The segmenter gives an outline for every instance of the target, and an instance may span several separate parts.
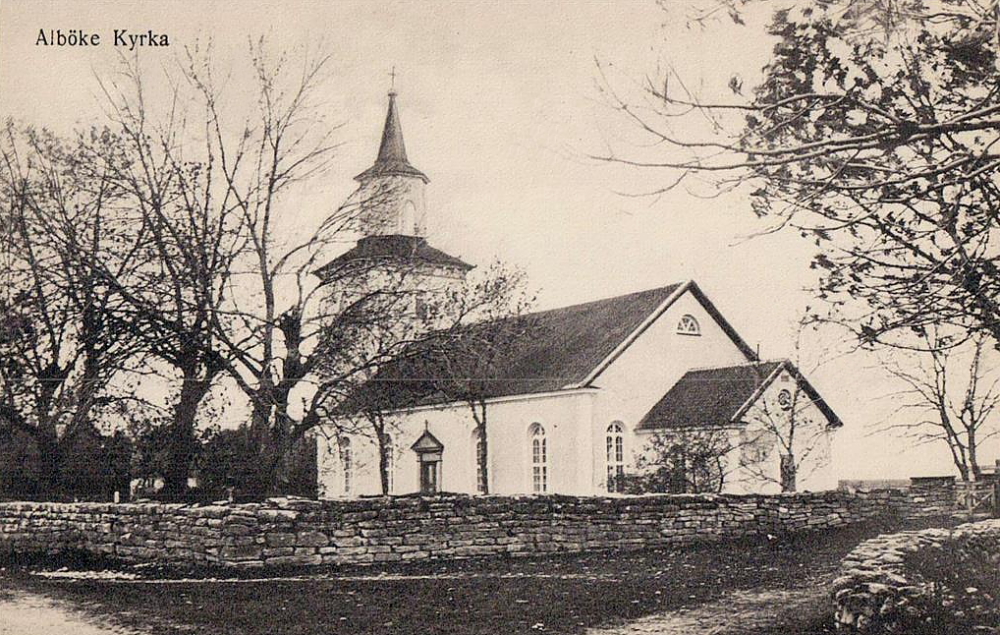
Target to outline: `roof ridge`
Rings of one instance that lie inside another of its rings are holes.
[[[696,372],[715,370],[720,370],[750,366],[757,366],[766,364],[790,362],[791,364],[791,360],[787,358],[777,358],[775,359],[748,361],[744,363],[736,364],[717,365],[694,367],[688,369],[685,374]]]
[[[649,293],[670,289],[675,290],[688,281],[680,281],[674,283],[632,292],[590,300],[573,304],[533,311],[525,315],[536,315],[544,313],[559,311],[584,307],[590,305],[608,301],[617,300]]]

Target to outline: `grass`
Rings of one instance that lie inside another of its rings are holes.
[[[582,554],[534,559],[485,559],[443,563],[423,563],[392,569],[390,578],[372,579],[379,574],[371,569],[341,570],[303,580],[192,580],[145,584],[99,580],[57,581],[30,575],[31,567],[16,568],[8,577],[16,585],[78,604],[123,626],[142,627],[158,634],[183,632],[227,635],[401,633],[472,635],[501,632],[579,634],[589,627],[620,624],[640,617],[710,602],[731,591],[754,589],[794,589],[808,584],[821,585],[833,574],[840,559],[860,541],[888,529],[884,526],[867,525],[841,530],[799,535],[783,542],[755,540],[625,553]],[[792,615],[775,615],[776,630],[754,630],[754,635],[777,633],[828,634],[830,602],[823,595],[821,601]]]

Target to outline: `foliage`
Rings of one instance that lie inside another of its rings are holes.
[[[706,100],[683,89],[683,82],[649,81],[642,106],[616,98],[615,104],[656,142],[656,157],[609,156],[605,159],[671,172],[663,186],[666,190],[696,176],[714,176],[721,192],[745,183],[752,191],[755,212],[773,221],[773,228],[792,227],[813,238],[821,250],[813,264],[822,274],[822,296],[857,311],[846,322],[866,341],[892,341],[935,325],[949,325],[966,336],[983,333],[1000,343],[1000,273],[996,243],[1000,163],[996,148],[1000,135],[1000,75],[997,71],[996,10],[975,0],[947,0],[933,4],[871,0],[829,0],[775,9],[771,32],[777,42],[760,84],[751,93],[733,85],[733,100]],[[706,137],[694,132],[705,126],[680,127],[693,119],[708,120],[712,132]],[[724,2],[738,14],[748,2]]]
[[[129,438],[120,432],[110,436],[102,435],[93,427],[85,427],[62,439],[60,445],[61,459],[58,464],[58,472],[53,476],[45,472],[46,465],[32,436],[16,430],[0,432],[0,500],[113,501],[116,491],[122,501],[128,500],[129,490],[131,445]]]
[[[258,449],[251,430],[247,424],[234,429],[213,429],[206,432],[197,463],[201,498],[212,500],[260,501],[267,496],[269,482],[258,461]],[[284,477],[289,486],[286,494],[315,498],[316,478],[315,470],[316,450],[311,436],[298,441],[291,451],[291,459],[288,463],[290,473]]]
[[[982,537],[962,536],[939,546],[927,547],[907,556],[907,568],[931,586],[931,591],[922,598],[918,620],[907,620],[907,615],[892,615],[894,632],[920,633],[992,633],[1000,630],[1000,576],[994,562],[983,554],[982,545],[976,543]]]
[[[723,490],[726,480],[736,466],[728,456],[735,448],[730,429],[720,428],[716,429],[684,429],[673,431],[658,431],[649,436],[645,446],[636,458],[636,472],[625,476],[625,493],[633,494],[652,493],[717,493]]]

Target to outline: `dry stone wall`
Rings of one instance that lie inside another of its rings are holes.
[[[269,499],[266,503],[198,506],[172,504],[32,503],[0,503],[0,553],[52,553],[75,549],[132,562],[151,561],[245,567],[272,565],[340,565],[495,555],[630,549],[842,527],[888,513],[910,515],[916,513],[905,491],[858,492],[835,492],[770,496],[704,495],[665,495],[615,498],[547,497],[475,497],[461,496],[377,498],[348,501],[314,501],[299,499]]]
[[[908,633],[914,624],[925,624],[938,607],[945,607],[953,615],[964,605],[971,616],[982,615],[994,601],[982,595],[983,589],[959,584],[957,589],[941,588],[919,571],[920,562],[932,562],[962,570],[961,562],[979,562],[993,568],[1000,559],[1000,520],[993,519],[960,525],[953,529],[931,529],[884,535],[861,543],[842,562],[842,575],[834,581],[835,617],[839,631],[870,634],[881,633]],[[959,600],[948,595],[954,591],[961,596]],[[958,632],[945,629],[934,632]]]

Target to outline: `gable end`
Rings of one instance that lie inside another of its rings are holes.
[[[581,382],[565,387],[576,388],[587,386],[594,381],[617,359],[682,296],[689,290],[702,307],[746,358],[750,362],[758,361],[755,351],[741,338],[733,327],[723,316],[694,281],[690,280],[683,284],[673,293],[645,320]]]

